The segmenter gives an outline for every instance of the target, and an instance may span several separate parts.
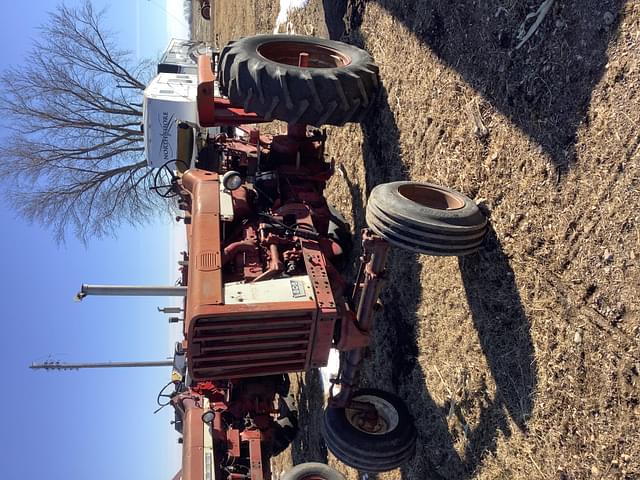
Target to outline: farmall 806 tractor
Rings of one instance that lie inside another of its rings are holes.
[[[186,358],[183,367],[177,364],[167,401],[176,409],[176,427],[183,437],[182,480],[265,480],[271,478],[270,457],[284,450],[295,437],[298,422],[289,400],[289,374],[326,366],[331,348],[340,351],[340,368],[325,409],[322,435],[330,451],[341,461],[365,472],[389,471],[407,462],[414,452],[416,433],[410,413],[400,398],[381,390],[356,388],[357,373],[370,340],[374,311],[384,276],[387,251],[391,246],[432,255],[464,255],[478,250],[486,230],[486,221],[471,199],[445,187],[407,181],[377,185],[371,192],[366,209],[367,228],[362,233],[360,264],[355,282],[348,283],[340,271],[348,245],[349,227],[327,202],[323,192],[335,166],[324,157],[325,133],[311,127],[357,122],[366,115],[373,115],[379,83],[378,69],[367,52],[347,44],[310,37],[270,35],[244,38],[225,46],[214,69],[211,57],[200,56],[197,83],[197,123],[160,115],[178,126],[177,160],[158,170],[158,179],[170,172],[171,181],[156,187],[162,195],[176,197],[186,225],[188,249],[184,256],[181,285],[186,286],[183,342],[178,346],[176,359]],[[285,480],[344,478],[324,464],[300,464],[285,474]],[[287,134],[271,136],[261,133],[255,125],[274,120],[288,122]],[[164,139],[151,148],[173,152]],[[208,127],[220,127],[215,135],[201,135]]]

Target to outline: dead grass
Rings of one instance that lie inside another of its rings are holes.
[[[381,1],[349,1],[344,36],[374,54],[385,88],[371,117],[364,124],[329,130],[328,154],[344,166],[348,178],[337,176],[329,182],[329,199],[359,228],[364,225],[363,208],[367,192],[379,182],[407,178],[449,185],[476,199],[491,219],[492,232],[482,253],[464,259],[419,257],[395,251],[389,260],[390,282],[382,298],[386,308],[377,321],[375,341],[361,383],[398,392],[411,407],[419,432],[419,448],[412,462],[400,470],[378,476],[382,479],[535,479],[640,478],[639,303],[640,114],[640,3],[612,1],[558,2],[536,34],[517,53],[513,49],[515,28],[540,2],[409,2]],[[258,0],[254,2],[221,2],[215,13],[217,23],[225,15],[239,21],[221,28],[220,37],[272,30],[277,2]],[[326,34],[324,6],[335,2],[314,0],[294,20],[298,33],[314,24],[316,34]],[[358,474],[342,467],[354,480]],[[308,412],[311,423],[319,412]]]

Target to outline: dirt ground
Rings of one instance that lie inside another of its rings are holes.
[[[356,44],[370,51],[379,65],[383,88],[372,114],[363,124],[329,129],[328,153],[345,171],[329,183],[329,198],[360,231],[367,194],[377,183],[401,179],[422,180],[452,186],[476,200],[490,219],[491,231],[482,252],[465,258],[435,258],[394,251],[389,261],[389,281],[383,295],[384,311],[377,316],[376,337],[360,383],[396,392],[408,403],[420,434],[415,458],[403,468],[376,477],[382,479],[640,479],[640,275],[638,267],[640,252],[640,3],[636,0],[557,0],[534,35],[519,48],[518,30],[527,15],[536,11],[543,0],[370,0],[311,0],[308,6],[290,17],[296,32],[327,36]],[[274,30],[277,0],[216,1],[212,36],[221,44],[236,36]],[[328,459],[318,428],[322,401],[316,372],[301,376],[300,402],[306,426],[295,446],[276,460],[276,473],[290,462]],[[329,462],[354,479],[363,476],[340,465],[329,455]],[[525,32],[536,19],[528,19]]]

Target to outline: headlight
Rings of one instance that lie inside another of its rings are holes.
[[[238,189],[242,185],[243,181],[241,176],[238,172],[234,171],[228,171],[223,175],[222,180],[222,184],[225,189],[231,191]]]
[[[215,415],[215,413],[211,410],[207,410],[209,411],[204,412],[201,417],[203,422],[207,424],[209,424],[213,422]]]

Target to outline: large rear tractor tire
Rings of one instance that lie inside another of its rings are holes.
[[[372,191],[368,200],[366,211],[367,224],[373,231],[393,245],[414,252],[438,256],[462,256],[476,252],[481,246],[487,230],[487,220],[473,200],[452,189],[428,183],[421,183],[409,181],[399,181],[376,186]]]
[[[345,408],[328,407],[324,413],[323,434],[327,447],[342,462],[356,469],[371,472],[380,472],[392,470],[406,463],[415,454],[416,432],[412,418],[404,402],[398,397],[387,392],[374,389],[361,389],[354,394],[352,401],[373,406],[375,410],[375,415],[361,409],[353,407],[353,403]]]
[[[290,470],[286,472],[282,478],[282,480],[345,480],[345,477],[339,472],[325,464],[313,462],[307,462],[296,466]]]
[[[230,42],[221,52],[219,64],[219,75],[221,90],[234,104],[242,105],[245,111],[256,113],[268,120],[276,119],[292,123],[316,125],[342,125],[348,122],[359,122],[373,103],[379,86],[378,69],[368,52],[351,45],[321,38],[293,35],[258,35]],[[298,66],[304,63],[304,57],[308,66]]]

